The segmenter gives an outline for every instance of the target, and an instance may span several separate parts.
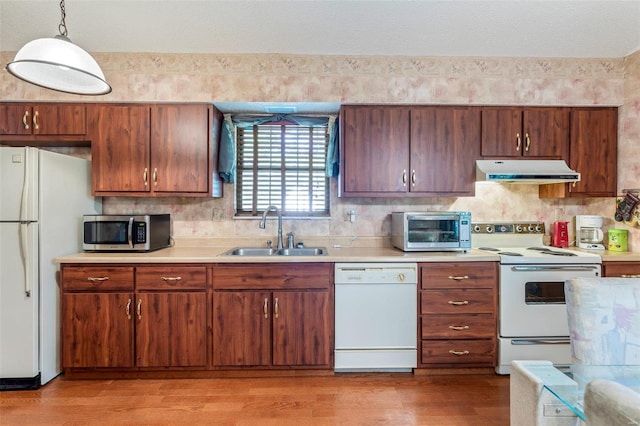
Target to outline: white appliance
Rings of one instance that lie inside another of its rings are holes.
[[[576,239],[578,247],[582,249],[595,250],[604,250],[605,248],[603,244],[604,237],[604,233],[602,229],[603,223],[603,219],[601,216],[591,215],[576,215]]]
[[[90,196],[90,162],[83,159],[32,148],[0,147],[0,389],[15,389],[36,388],[60,374],[59,287],[56,279],[57,268],[53,261],[55,257],[82,251],[82,214],[101,211],[101,200]]]
[[[544,223],[536,222],[523,223],[473,224],[473,244],[476,248],[500,255],[498,327],[498,362],[496,374],[509,374],[512,360],[548,360],[559,366],[571,364],[570,341],[564,291],[564,280],[579,277],[599,277],[601,273],[601,257],[596,254],[543,246]]]
[[[342,372],[385,371],[412,371],[417,365],[417,263],[336,263],[335,268],[335,371]]]

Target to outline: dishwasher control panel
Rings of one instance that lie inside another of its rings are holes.
[[[335,263],[335,284],[356,284],[360,283],[365,284],[417,284],[418,280],[418,270],[417,263]]]

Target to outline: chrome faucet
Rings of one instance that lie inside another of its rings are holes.
[[[268,212],[272,210],[275,210],[278,216],[278,222],[277,245],[277,250],[283,249],[282,225],[282,215],[280,211],[276,206],[270,205],[264,212],[260,221],[259,226],[261,229],[265,229],[266,219]]]

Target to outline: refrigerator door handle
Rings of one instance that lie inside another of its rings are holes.
[[[29,151],[29,147],[25,147],[24,158],[24,182],[22,190],[21,206],[20,211],[20,221],[25,221],[28,216],[27,211],[30,189],[30,172]],[[26,242],[26,237],[23,237],[23,243]]]
[[[29,245],[28,238],[28,229],[29,223],[24,222],[20,224],[19,229],[21,242],[20,247],[24,273],[25,281],[24,279],[25,293],[26,297],[31,297],[31,290],[32,286],[31,283],[30,268],[27,266],[30,264],[28,246]]]

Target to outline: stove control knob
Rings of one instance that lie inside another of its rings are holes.
[[[535,227],[535,231],[538,233],[542,232],[542,227],[540,225],[536,225]]]
[[[528,231],[531,232],[535,231],[534,230],[534,226],[533,225],[529,225],[528,227]]]
[[[487,225],[485,230],[486,230],[487,233],[493,233],[493,226],[489,225]]]
[[[521,225],[517,225],[515,229],[517,230],[515,231],[519,233],[523,232],[523,227]]]
[[[481,229],[479,225],[474,225],[473,230],[473,232],[478,233],[479,233]]]

